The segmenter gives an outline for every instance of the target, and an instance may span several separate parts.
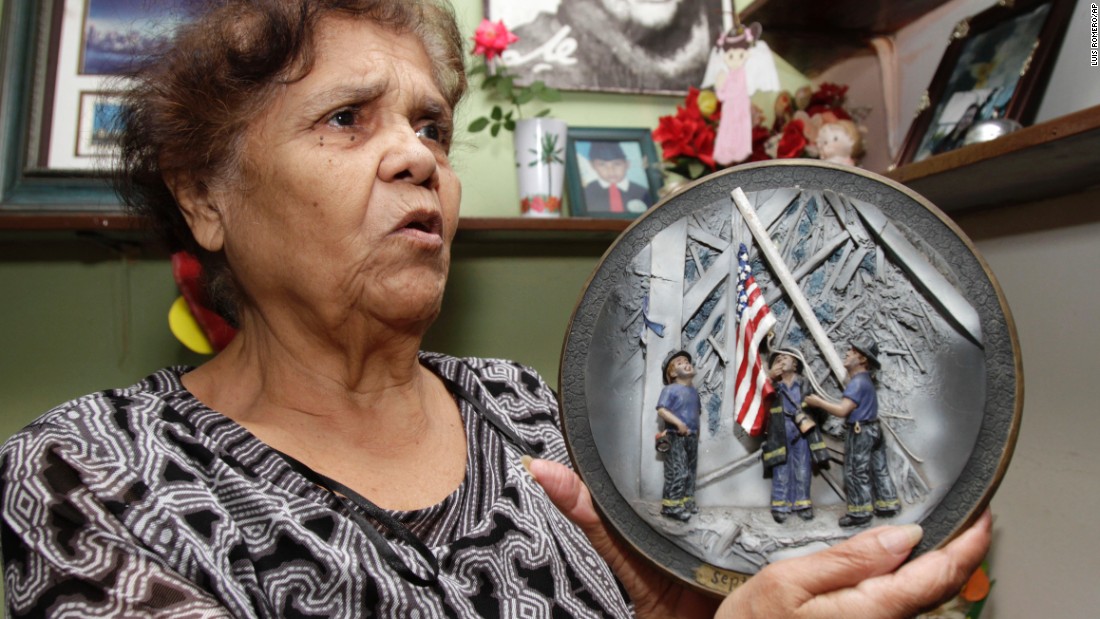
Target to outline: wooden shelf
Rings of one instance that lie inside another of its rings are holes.
[[[66,231],[139,232],[144,228],[140,219],[118,212],[37,212],[36,211],[0,212],[0,231],[41,231],[45,232]]]
[[[947,212],[1027,203],[1078,193],[1100,185],[1100,109],[1100,105],[1028,127],[993,141],[968,146],[888,171],[884,175],[908,186]],[[465,217],[460,219],[457,240],[462,243],[487,241],[498,242],[552,241],[557,242],[610,242],[631,224],[631,220],[603,218]],[[117,212],[52,212],[0,211],[0,231],[8,233],[31,232],[95,232],[107,236],[136,237],[144,233],[140,220]]]
[[[530,240],[611,240],[628,227],[631,219],[558,217],[554,218],[520,217],[464,217],[459,220],[458,241],[498,240],[503,241]],[[41,232],[50,233],[97,232],[108,236],[115,235],[133,236],[145,233],[145,226],[140,218],[116,212],[39,212],[22,211],[18,212],[0,212],[0,232]]]
[[[908,186],[947,212],[976,208],[1012,205],[1069,195],[1100,185],[1100,105],[1028,127],[990,142],[970,145],[888,171],[885,175]]]
[[[812,77],[841,60],[859,53],[870,52],[867,42],[872,36],[892,34],[948,0],[875,0],[827,2],[806,2],[802,0],[756,0],[742,11],[740,17],[744,23],[759,22],[763,25],[763,38],[772,50],[801,72]]]

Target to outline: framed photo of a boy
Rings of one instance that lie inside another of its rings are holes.
[[[648,128],[599,128],[569,127],[566,159],[566,174],[571,216],[579,217],[635,218],[655,204],[658,197],[657,193],[662,183],[656,151]]]

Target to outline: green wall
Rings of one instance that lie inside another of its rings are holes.
[[[156,256],[127,257],[94,241],[75,239],[22,239],[10,233],[0,240],[0,285],[5,301],[0,305],[0,437],[6,437],[55,404],[103,388],[129,385],[154,370],[167,365],[201,363],[205,357],[187,351],[168,331],[167,311],[177,294],[167,259]],[[494,241],[486,243],[458,243],[442,316],[429,335],[424,347],[453,354],[513,358],[532,364],[556,387],[561,342],[577,296],[608,243],[543,241],[519,243]]]

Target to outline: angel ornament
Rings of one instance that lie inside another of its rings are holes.
[[[779,91],[778,77],[772,55],[766,43],[759,40],[762,28],[758,22],[746,27],[737,25],[719,38],[717,45],[725,70],[715,75],[715,93],[723,105],[713,153],[715,161],[723,167],[745,160],[752,153],[752,105],[750,97],[756,91]]]

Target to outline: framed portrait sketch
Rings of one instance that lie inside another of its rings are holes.
[[[578,217],[635,218],[655,204],[662,181],[654,144],[649,129],[569,127],[566,160],[566,174],[571,216]]]
[[[897,161],[898,165],[919,161],[962,146],[968,130],[979,121],[1000,118],[1012,119],[1026,125],[1033,120],[1069,21],[1074,0],[1018,0],[997,5],[958,24],[922,105],[922,109],[912,124]]]
[[[503,62],[524,80],[542,79],[547,85],[561,89],[643,93],[680,94],[702,82],[711,50],[721,31],[723,7],[730,0],[649,0],[645,2],[612,0],[485,0],[484,16],[493,21],[502,20],[520,39],[503,55]]]
[[[857,168],[812,160],[788,159],[740,165],[698,180],[655,205],[630,225],[607,251],[585,286],[569,323],[562,351],[559,388],[563,427],[573,463],[601,511],[623,539],[654,566],[698,589],[727,593],[774,561],[820,551],[876,524],[920,523],[925,533],[914,555],[942,546],[978,519],[1005,474],[1020,427],[1023,387],[1019,346],[1010,313],[997,281],[967,237],[934,205],[901,184]]]

